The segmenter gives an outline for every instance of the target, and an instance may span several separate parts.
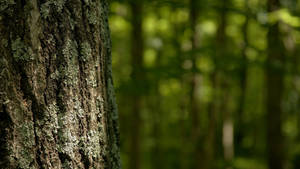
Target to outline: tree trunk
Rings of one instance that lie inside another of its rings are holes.
[[[130,155],[129,163],[130,169],[140,169],[141,150],[140,146],[141,138],[140,134],[141,130],[141,112],[142,100],[143,84],[144,83],[143,78],[144,74],[143,61],[143,56],[144,48],[142,29],[142,21],[143,5],[142,0],[132,0],[130,3],[132,19],[131,44],[131,53],[132,59],[131,57],[132,72],[131,76],[136,89],[133,93],[131,101],[133,107],[131,115],[130,114],[132,121],[131,132]]]
[[[192,64],[190,82],[190,104],[189,106],[190,116],[192,127],[191,139],[193,143],[194,147],[193,146],[194,150],[193,152],[196,159],[200,160],[202,155],[201,154],[202,152],[200,144],[200,126],[199,115],[200,111],[199,107],[200,101],[198,93],[199,87],[200,89],[199,81],[200,77],[198,72],[197,74],[197,65],[198,56],[196,51],[199,46],[199,40],[196,27],[197,25],[199,6],[198,7],[199,2],[196,0],[190,0],[190,4],[189,19],[190,24],[192,33],[190,38],[192,46],[191,51],[191,60]],[[202,166],[196,163],[195,162],[195,167],[196,169],[200,169]]]
[[[284,70],[284,48],[282,40],[280,34],[279,25],[279,21],[269,26],[268,37],[268,58],[266,75],[267,91],[267,145],[268,161],[269,169],[284,169],[284,158],[283,135],[281,127],[282,123],[281,119],[282,115],[282,109],[281,105],[284,86],[283,82]],[[268,12],[272,12],[279,9],[280,5],[279,0],[268,0]]]
[[[208,109],[208,122],[209,120],[208,126],[208,130],[207,135],[205,139],[205,147],[204,152],[203,169],[210,169],[214,168],[214,166],[213,162],[215,159],[215,153],[216,135],[216,124],[217,120],[216,111],[216,104],[212,103],[210,103]],[[213,73],[213,74],[211,77],[213,90],[215,90],[216,84],[216,80],[215,73]],[[216,98],[215,93],[214,91],[212,100],[215,100]]]
[[[222,63],[223,58],[230,56],[228,50],[226,30],[227,24],[227,12],[228,2],[225,0],[220,1],[221,8],[220,6],[219,18],[220,16],[219,24],[217,32],[217,43],[216,41],[217,49],[216,53],[217,59],[217,67],[217,71],[216,77],[219,82],[220,94],[220,98],[219,98],[221,102],[217,110],[221,113],[222,121],[222,141],[223,155],[225,162],[226,168],[232,168],[232,162],[234,154],[234,133],[233,120],[232,113],[228,105],[230,97],[230,93],[229,89],[230,83],[229,77],[226,73],[226,67]]]
[[[190,0],[190,21],[192,32],[191,38],[192,46],[191,52],[192,68],[192,74],[190,84],[191,89],[190,92],[190,110],[192,121],[192,128],[193,132],[192,134],[194,139],[198,141],[197,139],[199,134],[199,122],[198,118],[199,110],[199,100],[197,95],[197,91],[199,87],[198,82],[199,75],[198,75],[196,66],[197,58],[196,52],[195,52],[198,46],[198,39],[196,29],[198,15],[197,6],[197,2],[194,0]]]
[[[300,50],[298,49],[295,50],[295,56],[294,54],[295,59],[294,66],[295,66],[294,70],[296,75],[295,74],[294,80],[295,78],[295,86],[294,84],[296,92],[298,93],[297,105],[296,109],[297,107],[296,115],[297,113],[297,141],[300,141],[300,87],[299,87],[296,85],[298,80],[300,79],[300,74],[299,76],[300,68],[300,59],[298,50],[299,52]]]
[[[165,168],[165,164],[163,162],[163,155],[162,153],[164,148],[161,143],[163,138],[161,128],[163,127],[162,124],[162,120],[164,116],[161,102],[163,97],[162,96],[160,92],[159,87],[161,82],[160,79],[161,77],[157,74],[154,79],[153,90],[153,95],[149,98],[153,101],[151,102],[152,120],[152,135],[154,144],[151,153],[151,168]],[[157,56],[155,62],[155,67],[160,70],[161,64],[162,50],[158,48],[157,52]]]
[[[240,149],[242,148],[242,144],[245,134],[244,114],[244,110],[246,97],[247,81],[247,75],[248,63],[246,54],[248,45],[249,45],[248,35],[249,15],[250,15],[249,2],[248,0],[244,0],[245,8],[246,12],[245,16],[246,18],[244,23],[242,27],[243,41],[242,56],[242,60],[240,72],[240,93],[238,106],[237,111],[237,118],[235,127],[236,139],[236,149]]]
[[[116,169],[120,168],[117,107],[115,103],[111,69],[111,47],[108,23],[108,6],[106,1],[86,1],[75,0],[71,1],[61,0],[54,1],[30,0],[5,0],[0,2],[0,35],[1,39],[0,44],[1,55],[0,60],[0,114],[1,118],[0,127],[1,132],[0,147],[0,168],[20,168],[24,169],[45,168],[83,168]]]
[[[234,134],[233,119],[231,110],[229,110],[229,106],[228,105],[230,97],[229,85],[229,76],[227,76],[226,72],[226,68],[225,66],[220,64],[220,67],[222,71],[218,74],[217,73],[217,78],[219,78],[220,82],[219,86],[221,90],[220,97],[221,102],[219,111],[222,113],[222,136],[223,156],[226,163],[226,168],[231,168],[232,162],[234,155]],[[223,59],[222,57],[227,57],[229,56],[228,51],[228,47],[227,43],[228,43],[226,34],[227,20],[227,11],[228,3],[231,3],[225,0],[221,0],[221,5],[219,17],[220,17],[219,25],[217,33],[217,59],[220,59],[219,63],[221,63]]]

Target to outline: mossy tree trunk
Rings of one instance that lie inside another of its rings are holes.
[[[20,168],[24,169],[45,168],[95,168],[116,169],[120,168],[119,155],[119,147],[117,114],[111,72],[111,57],[110,38],[107,18],[108,6],[105,0],[98,1],[88,0],[47,0],[5,0],[0,2],[0,82],[0,114],[1,118],[0,127],[0,168]]]

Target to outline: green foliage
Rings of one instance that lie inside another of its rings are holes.
[[[240,169],[253,168],[264,169],[268,168],[267,155],[267,133],[268,129],[267,124],[267,92],[271,87],[267,86],[268,78],[266,73],[269,63],[280,64],[280,73],[284,79],[284,87],[282,99],[282,127],[285,143],[284,155],[286,155],[286,165],[292,168],[299,165],[298,151],[294,150],[300,139],[299,116],[300,101],[299,84],[299,49],[300,42],[299,23],[300,19],[298,11],[300,3],[292,0],[282,1],[282,6],[276,10],[269,13],[266,5],[267,1],[252,0],[248,1],[241,0],[219,1],[202,0],[195,3],[198,15],[195,21],[195,28],[191,28],[192,22],[190,1],[143,1],[142,18],[142,32],[131,32],[136,25],[132,18],[135,14],[132,10],[132,6],[136,1],[116,1],[111,3],[110,25],[112,36],[112,62],[118,105],[120,110],[121,134],[121,152],[124,168],[129,168],[134,151],[131,140],[137,138],[139,145],[140,157],[140,168],[146,169],[159,168],[197,168],[200,164],[205,169],[205,162],[218,169],[229,167]],[[276,61],[269,60],[270,40],[268,43],[268,35],[270,28],[277,24],[279,31],[279,40],[283,41],[284,47],[281,51],[285,58],[284,66]],[[233,122],[234,156],[230,161],[224,156],[224,122],[228,115]],[[139,72],[142,80],[135,78],[133,74],[135,70],[133,52],[136,48],[132,45],[138,33],[142,33],[142,40],[144,41],[142,63],[143,70]],[[134,120],[138,115],[140,119],[140,125],[133,126]],[[133,133],[135,127],[139,127],[140,134]],[[209,158],[210,149],[213,149],[213,159]],[[191,110],[196,107],[196,117]],[[138,109],[138,114],[133,114],[134,108]]]

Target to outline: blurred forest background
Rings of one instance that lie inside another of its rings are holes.
[[[110,20],[113,49],[113,70],[119,110],[121,137],[121,153],[123,169],[300,169],[300,42],[300,2],[295,0],[120,0],[110,2],[111,11]]]

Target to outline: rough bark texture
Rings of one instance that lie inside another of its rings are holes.
[[[99,168],[116,169],[120,168],[119,155],[119,145],[117,121],[118,117],[114,94],[111,72],[111,45],[107,18],[108,8],[106,0],[47,0],[1,0],[0,5],[0,52],[0,114],[1,118],[0,127],[0,168],[20,168],[25,169],[46,168]]]
[[[281,38],[279,26],[279,21],[274,24],[270,25],[268,35],[268,51],[267,74],[266,78],[267,88],[267,137],[268,159],[269,169],[284,169],[284,158],[283,135],[281,126],[282,124],[282,109],[281,105],[283,93],[284,85],[283,76],[284,78],[284,53],[285,49]],[[278,10],[280,6],[279,0],[268,0],[268,11],[271,12]]]

